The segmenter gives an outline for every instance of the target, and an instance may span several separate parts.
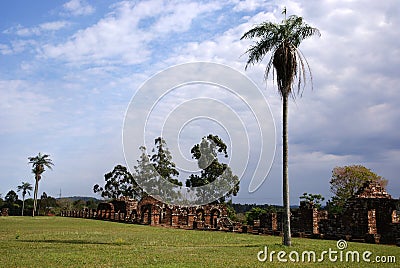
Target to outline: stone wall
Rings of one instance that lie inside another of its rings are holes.
[[[152,197],[146,196],[140,202],[126,198],[122,198],[108,202],[99,203],[98,208],[95,212],[75,211],[63,211],[60,216],[89,218],[106,220],[119,221],[142,224],[146,224],[154,226],[167,226],[179,228],[196,229],[219,229],[223,230],[228,229],[234,230],[234,225],[227,218],[227,209],[225,205],[219,204],[211,204],[200,206],[186,207],[188,206],[171,206],[160,201]]]

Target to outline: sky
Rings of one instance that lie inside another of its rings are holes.
[[[395,199],[400,197],[400,146],[400,72],[400,6],[396,0],[378,1],[331,0],[275,1],[238,0],[206,1],[166,1],[56,0],[31,1],[17,0],[0,2],[0,176],[0,193],[4,196],[23,182],[35,183],[27,158],[42,153],[49,154],[55,165],[53,169],[44,172],[38,193],[46,192],[50,196],[99,196],[93,193],[93,184],[104,184],[104,175],[118,164],[134,166],[134,157],[125,158],[124,151],[131,149],[139,155],[139,149],[123,144],[124,121],[132,106],[134,112],[142,110],[147,100],[156,97],[156,104],[149,114],[149,129],[144,132],[149,150],[157,132],[172,130],[176,139],[167,143],[177,158],[190,163],[190,148],[208,133],[219,134],[228,145],[231,155],[245,154],[245,165],[254,171],[269,168],[269,164],[258,163],[260,153],[273,153],[272,166],[262,185],[253,192],[249,191],[251,175],[241,176],[240,192],[233,202],[282,204],[282,182],[281,99],[272,80],[263,81],[267,59],[245,70],[246,51],[253,41],[239,39],[245,32],[263,21],[279,22],[283,19],[282,10],[286,6],[288,15],[295,14],[303,17],[307,23],[319,29],[322,36],[306,39],[299,47],[312,69],[313,89],[308,85],[300,98],[289,103],[289,175],[291,204],[296,205],[304,192],[322,194],[327,199],[331,197],[329,186],[332,170],[336,166],[362,164],[389,181],[387,190]],[[220,86],[200,84],[181,86],[161,96],[156,96],[158,91],[143,90],[150,79],[174,66],[194,62],[208,62],[222,64],[251,80],[258,89],[244,93],[245,97]],[[260,129],[265,126],[263,119],[252,121],[250,111],[265,111],[266,118],[271,115],[275,129],[267,137]],[[233,157],[228,160],[234,172],[242,174]],[[234,143],[242,137],[247,152]],[[225,123],[236,116],[243,127],[236,123]],[[247,99],[250,106],[244,108],[242,98]],[[260,146],[261,141],[277,148]],[[251,137],[263,137],[254,142]],[[143,132],[140,124],[137,131]]]

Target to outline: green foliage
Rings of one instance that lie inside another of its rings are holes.
[[[127,169],[127,168],[121,165],[118,165],[114,167],[113,171],[109,172],[104,175],[105,183],[106,181],[104,188],[96,184],[93,189],[94,193],[100,193],[102,197],[108,198],[115,199],[119,197],[124,196],[135,198],[138,198],[140,195],[140,189],[135,180],[133,176]]]
[[[239,180],[237,176],[233,174],[230,168],[227,164],[219,162],[218,156],[228,157],[226,144],[217,136],[210,134],[206,137],[203,137],[200,143],[193,146],[191,150],[192,157],[198,161],[198,166],[201,170],[200,175],[196,174],[191,174],[189,178],[186,182],[186,187],[192,187],[196,190],[196,194],[199,198],[200,201],[205,200],[207,195],[222,196],[218,201],[222,203],[227,198],[232,195],[236,196],[239,190]],[[197,187],[207,185],[212,183],[215,182],[212,188],[207,189],[195,188]],[[226,189],[230,189],[228,193],[225,194]]]
[[[156,193],[158,189],[157,184],[157,174],[155,170],[153,165],[150,160],[150,156],[146,152],[146,147],[142,145],[139,149],[141,150],[141,154],[139,160],[137,160],[137,164],[134,168],[133,176],[135,181],[140,185],[143,191],[141,195],[148,195],[146,194]]]
[[[352,166],[335,167],[332,172],[332,176],[330,181],[331,187],[330,186],[331,191],[334,195],[334,198],[330,202],[330,207],[335,207],[340,210],[348,199],[355,195],[364,184],[369,181],[378,182],[381,186],[385,187],[387,184],[387,180],[373,172],[369,169],[361,165],[350,165]]]
[[[31,184],[27,182],[22,182],[22,184],[17,187],[17,191],[19,192],[22,191],[23,202],[22,209],[22,216],[24,215],[25,205],[25,197],[27,193],[30,195],[30,191],[34,190],[33,189]]]
[[[152,195],[158,195],[163,196],[165,202],[170,202],[175,201],[179,199],[181,195],[179,189],[182,185],[182,182],[179,181],[177,177],[179,174],[178,170],[175,168],[176,166],[172,159],[172,156],[167,146],[166,141],[161,137],[156,138],[154,143],[156,147],[152,149],[153,154],[150,159],[150,161],[154,168],[156,172],[156,179],[158,187],[152,192]]]
[[[320,35],[319,30],[310,26],[304,22],[303,18],[295,15],[291,15],[280,23],[264,22],[260,24],[243,34],[242,39],[256,39],[255,43],[246,52],[249,56],[246,65],[246,69],[249,65],[261,62],[268,52],[272,52],[272,55],[267,65],[265,76],[266,80],[273,66],[276,72],[274,72],[278,85],[278,89],[282,96],[286,96],[291,93],[294,98],[296,93],[292,89],[294,78],[297,77],[297,93],[299,93],[302,85],[305,86],[306,77],[305,66],[307,66],[311,78],[311,72],[306,60],[302,55],[298,48],[302,41],[314,35]]]
[[[37,156],[33,157],[28,157],[29,162],[27,163],[32,164],[32,173],[35,174],[35,182],[34,197],[33,212],[32,216],[35,216],[35,214],[37,207],[37,199],[38,189],[39,185],[38,185],[41,178],[41,174],[45,171],[45,167],[49,168],[47,169],[52,169],[53,164],[52,159],[49,159],[50,155],[45,154],[43,155],[39,152]]]
[[[315,208],[320,209],[322,205],[321,202],[325,200],[325,198],[320,194],[303,193],[303,195],[299,197],[300,199],[304,201],[307,207],[311,208]]]
[[[175,169],[176,165],[172,160],[172,156],[168,148],[164,139],[160,137],[155,139],[155,144],[156,148],[152,150],[153,154],[151,158],[151,161],[154,167],[157,172],[163,179],[168,181],[178,186],[182,186],[182,182],[175,178],[173,178],[179,175],[179,172]]]
[[[41,178],[41,174],[45,171],[45,167],[49,168],[47,169],[52,169],[52,165],[53,167],[54,165],[52,161],[49,157],[51,156],[46,154],[43,155],[39,152],[37,156],[33,157],[28,157],[29,162],[27,163],[32,164],[32,171],[35,175],[37,181],[39,181]]]
[[[11,190],[6,194],[5,199],[6,203],[11,204],[15,203],[18,200],[18,196],[15,191]]]
[[[250,210],[251,211],[246,212],[246,220],[247,224],[252,225],[253,225],[254,220],[259,220],[262,215],[267,213],[267,211],[266,210],[259,207],[255,207]]]

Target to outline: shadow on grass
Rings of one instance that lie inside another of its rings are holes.
[[[38,240],[18,240],[19,242],[32,243],[41,243],[60,244],[79,244],[84,245],[82,244],[89,245],[124,245],[128,243],[118,242],[100,242],[96,241],[76,240],[60,240],[44,239]]]

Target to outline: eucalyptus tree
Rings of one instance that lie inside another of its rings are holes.
[[[51,156],[46,154],[41,154],[40,151],[37,156],[32,157],[28,157],[29,162],[27,163],[32,164],[32,173],[34,173],[35,177],[34,201],[34,204],[32,216],[35,216],[35,214],[37,206],[37,197],[39,182],[41,178],[42,173],[46,170],[44,169],[47,168],[51,170],[54,165],[52,161],[52,159],[48,158]]]
[[[219,161],[218,157],[223,158],[221,157],[228,158],[227,150],[227,146],[219,136],[210,134],[207,136],[202,138],[201,142],[193,146],[191,150],[192,158],[198,161],[198,166],[201,170],[199,174],[191,174],[186,181],[186,186],[191,187],[195,190],[200,202],[203,202],[213,196],[218,197],[218,200],[214,201],[222,203],[230,196],[236,196],[239,190],[239,181],[238,176],[234,175],[230,167],[226,164]],[[213,185],[208,188],[202,188],[199,186],[204,186],[209,184]]]
[[[19,192],[22,191],[22,199],[23,203],[22,208],[22,216],[24,215],[25,201],[25,197],[27,193],[30,195],[30,191],[34,190],[33,189],[31,184],[27,182],[22,182],[22,184],[17,187],[17,191]]]
[[[116,199],[122,196],[129,197],[136,199],[139,199],[141,195],[140,191],[141,191],[132,174],[128,170],[125,166],[120,165],[116,165],[112,171],[105,174],[104,176],[105,184],[104,188],[98,185],[99,184],[94,185],[93,189],[94,193],[100,193],[102,197],[107,198]]]
[[[248,58],[245,69],[254,64],[263,61],[264,57],[270,52],[271,56],[266,66],[264,78],[266,80],[271,72],[277,83],[278,91],[282,98],[283,128],[283,195],[284,213],[283,232],[284,230],[283,244],[291,246],[290,221],[289,184],[288,175],[288,107],[289,95],[294,99],[301,94],[306,82],[306,78],[309,73],[312,83],[312,77],[311,70],[305,58],[299,48],[302,41],[314,35],[320,35],[319,30],[310,26],[304,22],[303,18],[295,15],[286,17],[286,7],[282,13],[286,18],[280,23],[264,22],[244,33],[241,39],[255,39],[254,43],[247,49]]]

